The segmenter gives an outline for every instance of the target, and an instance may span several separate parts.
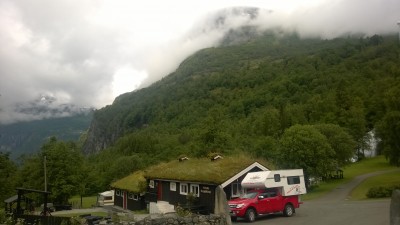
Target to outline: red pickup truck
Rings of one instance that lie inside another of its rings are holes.
[[[281,212],[288,217],[292,216],[295,212],[295,208],[299,208],[301,203],[298,195],[286,196],[282,196],[280,189],[282,188],[267,188],[265,189],[260,189],[248,191],[244,194],[239,197],[240,198],[233,199],[228,202],[230,208],[230,212],[232,221],[236,221],[237,217],[245,218],[247,221],[252,222],[256,219],[257,216],[277,213]]]

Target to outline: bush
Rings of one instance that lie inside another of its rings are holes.
[[[383,187],[381,186],[377,187],[373,187],[369,189],[366,195],[369,198],[382,198],[391,197],[393,190],[398,189],[400,189],[400,185],[392,185],[394,186]]]

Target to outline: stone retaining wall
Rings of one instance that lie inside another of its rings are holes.
[[[177,214],[168,214],[160,216],[154,218],[150,217],[148,217],[140,221],[135,222],[135,225],[228,225],[227,221],[226,220],[226,216],[222,215],[193,215],[185,217],[181,217],[176,215]]]

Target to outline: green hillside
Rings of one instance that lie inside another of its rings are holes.
[[[397,139],[390,137],[397,126],[392,121],[398,119],[400,86],[399,46],[397,36],[347,37],[330,40],[314,39],[302,39],[294,34],[284,34],[270,31],[241,44],[229,45],[201,50],[181,63],[177,70],[149,87],[119,96],[112,105],[96,111],[84,147],[84,152],[91,155],[93,171],[101,171],[96,176],[104,178],[103,185],[152,164],[185,155],[200,157],[213,152],[231,155],[243,152],[278,164],[282,167],[287,167],[288,156],[294,155],[292,160],[298,159],[295,154],[305,157],[297,162],[290,161],[297,166],[308,167],[306,174],[323,174],[337,166],[346,165],[353,154],[361,157],[366,146],[367,132],[374,129],[382,141],[378,151],[389,156],[392,164],[398,164],[397,150],[391,151]],[[314,171],[311,165],[317,164],[309,159],[325,158],[322,164],[314,167],[322,170]],[[313,148],[320,152],[300,152]]]

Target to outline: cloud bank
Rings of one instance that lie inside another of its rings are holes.
[[[101,1],[89,0],[39,0],[35,1],[23,0],[0,0],[0,124],[41,118],[46,116],[39,113],[33,114],[21,109],[41,100],[45,96],[55,100],[46,107],[55,108],[69,103],[78,107],[94,107],[99,108],[111,103],[117,95],[149,85],[174,71],[185,58],[202,48],[215,46],[229,29],[247,25],[257,26],[261,29],[281,27],[290,31],[296,31],[303,37],[311,37],[333,38],[341,35],[358,34],[372,35],[398,32],[397,22],[400,18],[400,0],[340,0],[224,1],[158,1],[152,0],[142,3],[126,0]],[[235,6],[245,6],[261,8],[255,14],[231,9]],[[217,23],[222,11],[226,16],[223,23]]]

